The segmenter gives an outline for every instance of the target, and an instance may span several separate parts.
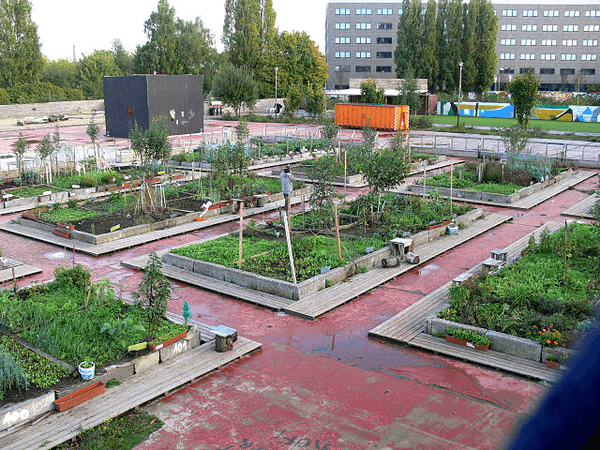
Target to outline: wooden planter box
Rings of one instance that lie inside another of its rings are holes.
[[[187,330],[174,337],[160,343],[161,344],[154,345],[148,344],[148,346],[149,350],[153,352],[158,350],[180,340],[185,338],[187,335]]]
[[[55,407],[60,412],[64,411],[84,402],[85,401],[105,392],[105,384],[100,381],[96,382],[71,394],[70,394],[55,400]]]
[[[476,349],[477,350],[483,351],[487,351],[489,348],[489,344],[487,345],[476,345],[472,343],[465,340],[446,335],[445,337],[446,341],[460,345]]]

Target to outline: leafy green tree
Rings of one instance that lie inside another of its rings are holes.
[[[512,82],[508,85],[507,90],[511,95],[511,100],[515,109],[515,117],[520,125],[527,127],[533,110],[539,99],[538,91],[540,80],[534,75],[530,73],[522,74],[514,77]]]
[[[178,74],[182,72],[182,65],[177,50],[177,29],[175,15],[175,9],[170,6],[167,0],[159,0],[156,11],[153,11],[144,24],[144,31],[148,38],[147,42],[136,50],[135,61],[135,65],[141,73]]]
[[[225,104],[230,106],[235,110],[236,116],[239,117],[241,108],[245,105],[252,108],[258,99],[258,87],[251,74],[245,68],[237,68],[231,65],[226,65],[214,79],[212,92],[213,96],[221,99]]]
[[[481,96],[482,92],[489,89],[493,82],[497,61],[496,46],[498,22],[495,12],[494,7],[490,1],[486,0],[472,0],[472,4],[478,5],[475,33],[475,50],[473,53],[474,67],[476,71],[473,84],[473,89]]]
[[[439,71],[438,50],[439,40],[436,25],[436,13],[437,5],[435,0],[429,0],[424,17],[423,26],[423,51],[421,69],[419,76],[428,80],[429,85],[434,85],[436,79]],[[403,77],[408,80],[408,73]]]
[[[95,145],[97,141],[101,129],[101,125],[98,124],[94,122],[94,118],[92,117],[88,126],[86,129],[86,134],[90,139],[91,143]]]
[[[324,126],[321,130],[321,137],[323,141],[323,146],[325,151],[329,153],[335,148],[335,141],[341,128],[340,126],[334,123],[329,124]]]
[[[135,300],[137,305],[144,309],[147,319],[148,339],[149,341],[157,337],[156,333],[161,320],[165,317],[168,307],[168,302],[171,298],[171,286],[169,282],[161,271],[162,264],[155,252],[150,254],[148,262],[144,270],[144,275],[142,280],[138,286],[137,291],[132,292],[132,295]]]
[[[284,100],[285,109],[285,113],[290,116],[299,109],[303,99],[304,95],[302,89],[297,85],[291,85],[287,90],[287,94]]]
[[[365,177],[373,194],[380,194],[402,183],[410,171],[410,163],[407,148],[402,146],[402,138],[401,134],[397,134],[389,149],[372,151],[364,167]]]
[[[112,44],[112,52],[114,56],[115,63],[119,70],[121,76],[126,76],[134,74],[133,66],[134,68],[134,62],[133,55],[126,51],[119,39],[115,39]]]
[[[385,104],[385,97],[384,88],[377,88],[376,82],[373,78],[369,78],[369,79],[362,81],[360,86],[361,94],[361,100],[363,103],[374,104]]]
[[[129,134],[132,149],[139,155],[143,166],[148,164],[153,160],[157,161],[160,160],[164,161],[170,158],[172,147],[168,137],[169,130],[166,118],[161,117],[159,118],[153,118],[150,126],[147,130],[140,126],[136,121],[133,128]]]
[[[399,94],[397,99],[397,103],[403,105],[408,105],[410,114],[417,114],[420,108],[421,103],[420,96],[418,90],[418,83],[413,74],[412,69],[411,69],[406,72],[406,78],[403,80]]]
[[[310,114],[316,117],[316,116],[324,111],[325,105],[325,96],[324,89],[321,87],[313,88],[313,86],[309,84],[305,89],[306,95],[306,111]]]
[[[397,45],[394,54],[395,62],[397,66],[396,73],[398,78],[403,78],[408,69],[419,72],[422,62],[422,53],[424,48],[423,31],[422,6],[420,0],[402,0],[402,6],[403,12],[399,20],[397,38]]]
[[[19,133],[17,140],[11,145],[12,151],[16,158],[17,162],[17,166],[20,176],[22,173],[22,162],[24,154],[26,153],[30,146],[30,144],[24,137],[22,133]]]
[[[57,61],[52,61],[46,62],[41,79],[42,82],[49,82],[64,89],[69,88],[78,88],[78,82],[77,76],[78,72],[78,63],[62,59]]]
[[[80,86],[88,99],[100,99],[104,97],[104,83],[103,78],[106,76],[116,76],[120,75],[120,70],[116,64],[114,54],[106,50],[100,50],[93,53],[89,56],[85,56],[79,63],[79,67],[78,78]]]
[[[9,88],[18,84],[25,84],[38,81],[43,71],[44,59],[40,49],[39,38],[37,32],[37,25],[32,21],[31,14],[32,6],[28,0],[0,0],[0,87]]]

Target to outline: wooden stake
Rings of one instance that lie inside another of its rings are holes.
[[[452,201],[453,197],[453,162],[451,162],[451,177],[450,196],[450,211],[452,215],[453,205]]]
[[[290,261],[292,276],[294,284],[297,284],[294,261],[291,243],[290,232],[288,225],[287,213],[283,210],[283,219],[287,245]]]
[[[338,249],[338,255],[341,261],[342,257],[341,250],[340,231],[338,218],[337,209],[337,204],[334,204],[334,218],[336,230],[336,234]]]
[[[238,267],[241,271],[242,263],[243,240],[243,210],[244,204],[242,201],[240,204],[240,220],[239,241],[239,262]]]
[[[344,193],[346,196],[347,192],[347,149],[346,147],[344,154]]]

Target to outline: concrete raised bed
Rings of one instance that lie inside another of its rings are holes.
[[[482,201],[498,203],[510,204],[536,193],[554,184],[572,176],[574,172],[570,168],[554,177],[548,179],[544,181],[523,188],[512,194],[507,195],[460,189],[453,189],[452,194],[454,198],[467,200]],[[445,197],[449,197],[451,192],[450,188],[446,188],[433,186],[425,186],[413,184],[408,186],[409,191],[422,195],[427,194],[435,190]]]
[[[522,338],[465,324],[449,321],[435,317],[428,317],[426,321],[424,333],[435,335],[445,334],[445,330],[449,327],[458,328],[475,331],[482,335],[488,336],[491,340],[490,350],[501,352],[510,355],[538,362],[545,363],[546,354],[561,354],[565,352],[571,356],[578,352],[574,350],[561,347],[550,348],[544,347],[539,343],[530,339]]]
[[[301,299],[330,285],[338,283],[352,276],[364,268],[370,268],[381,265],[381,260],[390,258],[391,254],[390,247],[386,247],[358,258],[345,266],[336,268],[297,284],[263,276],[237,269],[170,253],[164,254],[162,258],[163,263],[185,270],[251,289],[294,300]],[[416,246],[435,239],[446,232],[448,226],[444,226],[435,229],[421,232],[410,236]],[[477,208],[456,219],[457,223],[469,224],[483,215],[482,209]]]

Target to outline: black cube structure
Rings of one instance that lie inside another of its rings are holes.
[[[118,77],[104,77],[105,118],[107,135],[112,137],[127,138],[135,123],[148,130],[153,118],[166,117],[169,127],[169,135],[178,135],[202,132],[204,128],[204,113],[203,80],[202,75],[135,75]]]

